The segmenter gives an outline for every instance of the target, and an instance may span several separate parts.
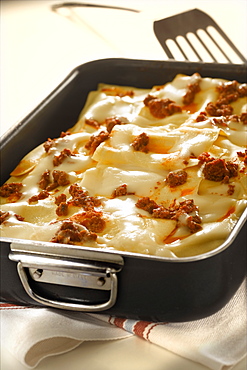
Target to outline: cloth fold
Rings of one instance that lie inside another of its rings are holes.
[[[227,305],[215,314],[203,319],[184,323],[158,323],[118,318],[100,314],[89,314],[77,312],[62,311],[48,308],[40,308],[22,307],[4,303],[0,304],[1,312],[1,322],[2,338],[4,338],[4,345],[21,363],[30,368],[35,368],[42,359],[49,356],[66,352],[72,350],[85,341],[119,340],[134,335],[193,361],[198,362],[214,370],[229,369],[240,361],[246,356],[247,348],[246,280],[244,281],[237,292]]]

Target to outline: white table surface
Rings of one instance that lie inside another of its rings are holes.
[[[201,9],[210,15],[230,38],[247,59],[247,0],[163,0],[123,0],[95,1],[90,0],[86,2],[101,4],[112,4],[142,10],[141,14],[101,9],[84,8],[76,10],[70,19],[65,11],[59,15],[50,11],[50,5],[59,2],[55,0],[23,1],[1,1],[1,127],[1,135],[33,109],[74,67],[85,62],[96,59],[117,57],[166,60],[163,50],[154,35],[152,25],[154,21],[194,8]],[[90,342],[84,343],[69,353],[45,359],[37,366],[36,370],[77,370],[81,369],[94,370],[120,370],[124,369],[147,370],[208,370],[205,366],[190,361],[136,337],[106,342]],[[4,338],[1,338],[1,370],[22,370],[26,369],[4,348]],[[234,367],[234,370],[246,370],[246,358]]]

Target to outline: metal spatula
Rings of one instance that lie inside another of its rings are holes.
[[[211,17],[205,13],[197,9],[195,9],[163,19],[154,22],[154,32],[169,59],[196,61],[227,63],[247,63],[246,59],[239,51],[232,42]]]

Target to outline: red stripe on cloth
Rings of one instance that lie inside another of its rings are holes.
[[[31,308],[31,306],[20,306],[12,304],[4,303],[0,303],[0,309],[22,309]]]
[[[158,323],[154,323],[149,329],[146,335],[146,338],[145,339],[149,341],[149,337],[150,333],[154,327],[155,327],[159,324]]]
[[[160,323],[162,322],[158,323],[153,323],[152,327],[151,325],[150,328],[149,327],[148,331],[146,335],[146,338],[145,339],[149,341],[150,341],[149,336],[152,330],[158,325],[166,325],[169,323],[167,322]]]
[[[133,333],[145,339],[146,339],[144,335],[145,328],[149,325],[151,324],[151,322],[145,321],[136,321],[138,322],[134,325],[133,329]]]
[[[115,318],[114,321],[114,325],[115,325],[120,328],[123,329],[124,329],[124,324],[126,320],[127,319],[119,318]]]
[[[5,303],[0,303],[0,307],[9,307],[13,305]]]

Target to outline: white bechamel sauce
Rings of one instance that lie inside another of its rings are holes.
[[[151,196],[157,186],[157,183],[164,181],[164,174],[163,176],[153,172],[138,171],[132,170],[127,171],[116,167],[111,167],[102,165],[91,169],[86,172],[81,183],[83,187],[87,188],[91,195],[96,196],[100,195],[107,197],[111,197],[115,189],[124,184],[128,184],[128,192],[135,193],[136,196]]]
[[[76,183],[88,192],[88,196],[99,197],[102,201],[94,210],[102,212],[106,227],[98,235],[96,242],[85,243],[94,247],[175,258],[202,254],[219,246],[227,237],[247,204],[246,167],[238,152],[244,153],[247,142],[247,126],[240,122],[228,121],[226,125],[215,122],[214,117],[207,117],[205,121],[196,122],[197,115],[205,109],[208,102],[215,102],[218,94],[215,88],[226,80],[206,78],[200,79],[198,75],[186,76],[181,74],[176,76],[174,80],[166,84],[147,89],[100,84],[98,90],[90,93],[76,125],[69,129],[71,135],[55,139],[47,154],[42,144],[24,157],[8,182],[21,182],[23,186],[21,199],[13,203],[8,203],[8,199],[2,198],[1,212],[9,212],[9,216],[0,227],[1,236],[44,241],[50,241],[59,229],[64,219],[85,211],[82,207],[70,207],[68,216],[58,217],[56,211],[55,197],[63,192],[70,201],[69,185]],[[143,102],[148,93],[160,99],[167,98],[182,106],[182,100],[188,85],[200,80],[200,90],[190,107],[183,106],[183,111],[161,119],[154,118]],[[143,197],[148,197],[160,205],[168,208],[175,200],[177,204],[191,198],[199,209],[192,214],[182,214],[177,223],[175,220],[154,218],[151,213],[136,207],[137,200]],[[238,175],[225,183],[206,180],[203,174],[203,167],[197,157],[205,151],[213,157],[236,163],[239,167]],[[42,174],[46,171],[50,171],[50,182],[54,170],[67,172],[70,184],[66,186],[59,186],[49,193],[49,197],[30,204],[28,199],[41,191],[39,184]],[[114,126],[107,140],[101,143],[92,154],[85,146],[91,135],[97,136],[101,131],[107,132],[105,120],[110,117],[118,117],[123,124]],[[186,183],[173,187],[169,186],[166,180],[169,172],[184,170],[187,174]],[[149,137],[147,152],[133,150],[132,142],[143,132]],[[202,218],[202,230],[192,234],[187,226],[188,216],[197,214]],[[247,110],[246,98],[241,98],[232,104],[235,114],[239,115]],[[54,166],[53,160],[65,149],[70,149],[72,154],[66,157],[58,166]],[[127,195],[114,197],[114,192],[118,187],[127,184]],[[86,124],[85,119],[94,119],[101,125],[97,128]],[[15,215],[24,216],[24,221],[19,220]],[[133,91],[133,96],[128,91]]]

